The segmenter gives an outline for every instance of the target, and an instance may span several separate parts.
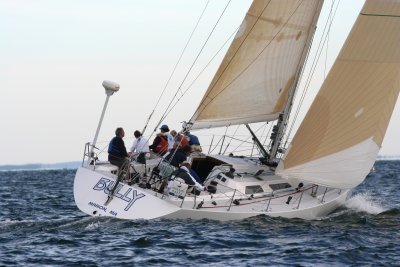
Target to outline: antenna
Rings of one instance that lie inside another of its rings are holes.
[[[104,80],[102,84],[102,86],[105,88],[105,92],[107,96],[104,104],[102,112],[97,128],[94,139],[91,146],[90,154],[89,154],[91,158],[94,158],[94,153],[93,151],[95,147],[99,133],[102,123],[104,116],[108,103],[110,96],[111,96],[120,89],[120,85],[114,82],[110,81]]]

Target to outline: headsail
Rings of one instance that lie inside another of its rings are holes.
[[[327,78],[322,86],[291,144],[286,155],[277,168],[277,174],[287,177],[296,178],[314,183],[341,188],[351,188],[362,182],[372,167],[382,142],[395,104],[399,94],[400,82],[400,1],[389,0],[371,1],[366,2],[353,28]]]
[[[306,43],[314,29],[314,24],[318,18],[323,2],[322,0],[254,0],[238,32],[199,106],[190,121],[194,124],[192,129],[206,128],[246,123],[275,120],[283,108],[289,91],[293,84],[300,65],[302,65],[304,50],[308,49]]]

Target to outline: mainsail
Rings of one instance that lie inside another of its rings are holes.
[[[304,55],[308,48],[308,42],[313,32],[323,4],[323,0],[254,0],[238,32],[199,106],[190,121],[194,124],[192,129],[206,128],[256,122],[276,120],[284,107],[289,91],[292,87],[297,77],[298,71],[304,63]]]
[[[351,188],[362,182],[372,167],[384,137],[400,88],[400,1],[388,0],[375,1],[371,0],[366,2],[349,36],[329,74],[296,134],[285,156],[277,168],[277,174],[290,178],[296,178],[318,184],[340,188]]]

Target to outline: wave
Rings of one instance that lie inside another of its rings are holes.
[[[94,230],[100,227],[101,224],[100,221],[95,221],[97,222],[92,222],[84,228],[87,230]]]
[[[367,193],[360,193],[353,196],[349,199],[346,201],[345,206],[346,208],[359,212],[363,212],[375,215],[383,212],[387,210],[376,200],[370,195]]]
[[[400,215],[400,208],[392,208],[390,209],[385,211],[378,215],[384,216],[388,216],[393,215],[393,216]]]
[[[41,220],[13,220],[7,219],[1,222],[0,223],[0,233],[13,232],[27,232],[36,230],[37,231],[48,231],[64,229],[78,229],[76,228],[90,229],[91,225],[96,224],[99,218],[90,217],[86,216],[79,216],[77,217],[72,217],[59,219]]]

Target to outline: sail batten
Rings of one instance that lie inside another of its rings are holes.
[[[239,30],[198,108],[190,121],[194,124],[193,129],[214,127],[256,122],[276,120],[284,107],[288,92],[293,84],[302,59],[306,44],[314,29],[316,19],[319,15],[323,0],[304,0],[300,1],[286,0],[254,0]]]
[[[366,2],[356,22],[339,55],[293,139],[290,149],[278,166],[277,174],[290,178],[295,178],[314,183],[341,188],[351,188],[361,183],[372,167],[382,142],[400,90],[400,18],[400,2],[390,0],[366,1]],[[393,14],[389,16],[364,14]],[[337,165],[338,159],[346,159]]]

